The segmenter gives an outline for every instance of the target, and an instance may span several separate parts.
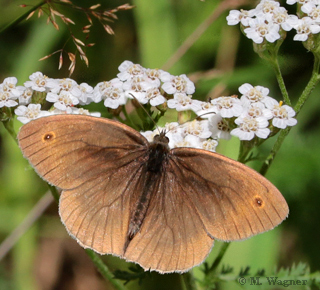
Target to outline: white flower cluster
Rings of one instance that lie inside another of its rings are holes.
[[[287,10],[283,7],[280,6],[279,2],[271,0],[261,0],[256,8],[248,11],[244,10],[231,10],[227,18],[228,25],[237,25],[239,22],[244,28],[244,32],[248,38],[253,40],[253,42],[260,44],[265,40],[268,42],[272,43],[281,38],[281,33],[285,31],[289,31],[292,29],[296,29],[296,35],[294,36],[294,40],[299,41],[306,41],[310,34],[316,34],[320,32],[320,0],[287,0],[287,4],[293,5],[291,4],[299,3],[304,16],[300,19],[295,15],[289,15]]]
[[[110,81],[98,83],[96,87],[94,88],[93,97],[94,102],[99,102],[104,99],[104,106],[114,109],[118,108],[119,105],[124,105],[128,98],[136,98],[141,104],[145,104],[149,102],[152,106],[158,106],[165,103],[167,100],[163,95],[164,93],[173,95],[174,99],[179,98],[188,98],[188,94],[193,94],[195,90],[195,86],[185,75],[175,76],[170,75],[169,73],[159,69],[147,69],[138,64],[135,64],[130,61],[124,61],[119,67],[119,72],[116,78]],[[171,103],[167,103],[170,108]]]
[[[210,129],[208,120],[203,120],[199,121],[195,120],[190,122],[187,122],[181,125],[176,122],[167,123],[164,128],[160,127],[152,131],[141,132],[141,134],[145,136],[149,142],[152,142],[155,135],[164,130],[166,133],[166,135],[169,139],[169,148],[182,147],[189,147],[203,149],[208,150],[214,152],[216,147],[218,144],[218,140],[211,138],[212,133]]]
[[[100,116],[101,114],[97,112],[91,113],[84,109],[75,107],[76,104],[85,105],[91,102],[90,98],[93,88],[85,83],[79,85],[73,80],[68,78],[64,79],[55,79],[49,78],[40,72],[35,72],[29,78],[30,80],[25,82],[23,86],[16,86],[17,80],[15,77],[5,78],[4,83],[11,81],[12,92],[14,90],[13,98],[19,101],[19,106],[14,110],[18,120],[25,124],[31,120],[45,116],[56,114],[63,114],[67,113],[76,114],[83,114],[87,115]],[[49,111],[41,110],[41,105],[37,104],[31,103],[34,93],[41,93],[45,94],[45,99],[54,106]],[[15,100],[14,108],[18,104]]]
[[[190,107],[197,115],[205,120],[189,122],[183,125],[179,125],[176,123],[171,123],[160,129],[166,131],[170,140],[169,147],[188,147],[199,148],[214,151],[219,139],[230,139],[231,135],[236,136],[241,140],[249,141],[256,137],[266,139],[272,132],[280,129],[284,129],[288,126],[293,126],[297,124],[297,120],[293,118],[295,116],[295,112],[291,107],[278,102],[268,95],[270,89],[260,86],[253,87],[251,84],[246,83],[239,87],[239,91],[242,95],[239,100],[237,95],[220,97],[207,102],[197,101],[196,105]],[[145,132],[144,135],[149,141],[153,140],[154,135],[159,133],[159,129],[155,129],[157,130]]]
[[[21,94],[19,90],[16,87],[17,79],[14,77],[8,77],[10,78],[6,78],[0,86],[0,108],[5,107],[14,107],[19,104],[16,101]]]
[[[273,132],[283,129],[296,124],[295,113],[291,107],[285,105],[268,96],[269,90],[261,86],[254,87],[249,84],[245,84],[240,87],[241,98],[234,96],[226,96],[217,98],[208,102],[191,99],[196,87],[185,75],[173,76],[163,70],[155,69],[147,69],[138,64],[134,64],[129,61],[124,61],[119,67],[118,77],[108,81],[98,83],[94,88],[85,83],[78,84],[70,78],[62,79],[51,79],[39,72],[33,73],[28,81],[22,86],[16,86],[18,80],[14,77],[6,78],[0,86],[0,110],[4,107],[15,107],[15,113],[19,121],[25,123],[37,118],[54,114],[80,114],[91,115],[99,117],[101,114],[97,112],[91,113],[81,107],[90,103],[103,101],[105,106],[112,109],[117,109],[120,105],[125,105],[128,99],[134,98],[142,104],[149,103],[154,107],[164,104],[162,110],[169,108],[180,112],[190,110],[196,113],[199,119],[180,125],[176,123],[169,123],[164,128],[170,140],[169,147],[188,147],[199,148],[214,151],[220,138],[229,139],[233,135],[238,137],[242,140],[251,140],[256,137],[265,139]],[[41,110],[40,103],[31,103],[35,96],[40,96],[47,101],[48,110]],[[148,140],[152,141],[154,135],[159,133],[159,129],[142,133]]]
[[[98,83],[94,88],[85,83],[78,84],[73,80],[69,78],[61,79],[51,79],[39,72],[34,73],[30,76],[30,80],[24,83],[24,86],[16,86],[17,80],[15,77],[5,79],[1,86],[0,99],[0,106],[14,107],[18,104],[15,100],[19,99],[19,105],[15,112],[21,122],[26,123],[31,120],[45,115],[52,114],[70,113],[77,114],[88,114],[100,117],[100,113],[90,113],[86,110],[80,109],[74,106],[83,105],[87,105],[92,102],[98,103],[103,100],[105,106],[112,109],[117,109],[120,105],[125,105],[128,99],[136,98],[140,103],[145,104],[149,102],[152,106],[158,106],[167,102],[166,98],[163,94],[173,95],[173,99],[168,101],[168,108],[175,108],[178,110],[190,109],[197,101],[192,100],[190,94],[193,94],[195,90],[194,84],[188,79],[186,75],[173,76],[163,70],[153,69],[147,69],[138,64],[134,64],[130,61],[124,61],[119,67],[119,72],[118,77],[108,81]],[[54,110],[46,111],[40,111],[40,104],[30,104],[31,98],[34,92],[41,92],[46,94],[46,101],[53,104]]]

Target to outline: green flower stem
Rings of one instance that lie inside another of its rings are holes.
[[[50,192],[51,190],[51,193],[57,203],[59,203],[60,194],[59,193],[56,187],[51,185],[48,183],[47,182]]]
[[[240,144],[239,154],[238,157],[238,161],[242,163],[246,163],[247,159],[247,157],[250,152],[254,146],[255,145],[254,142],[246,141],[241,141]]]
[[[189,272],[182,274],[181,277],[183,288],[183,290],[196,290],[197,288],[195,283],[195,279],[192,273],[192,271],[189,271]]]
[[[303,92],[300,97],[294,109],[296,112],[297,115],[301,110],[306,101],[315,87],[318,83],[320,79],[319,72],[320,61],[318,57],[315,55],[315,60],[312,74],[311,78]],[[264,176],[271,165],[278,151],[279,151],[284,140],[290,131],[292,127],[288,127],[285,129],[280,131],[280,133],[269,155],[264,162],[259,172]]]
[[[136,125],[134,123],[131,119],[126,110],[125,106],[122,106],[122,111],[126,119],[126,120],[125,124],[130,125],[132,128],[137,129]]]
[[[102,260],[99,255],[94,252],[93,250],[89,249],[85,249],[86,252],[91,259],[94,264],[98,270],[106,280],[107,280],[113,285],[115,289],[120,290],[127,290],[127,286],[126,288],[119,280],[114,279],[114,277],[112,273]]]
[[[301,109],[313,90],[318,83],[320,79],[319,70],[320,64],[320,60],[318,56],[316,54],[314,64],[312,75],[310,80],[303,92],[297,103],[294,108],[294,109],[297,115],[301,110]]]
[[[287,105],[291,106],[291,101],[290,101],[288,93],[282,76],[278,60],[277,56],[273,57],[273,61],[271,61],[271,63],[275,72],[276,78],[278,82],[279,87],[284,100]]]
[[[4,32],[8,29],[18,24],[27,18],[30,13],[34,11],[38,8],[47,3],[45,2],[47,1],[41,1],[40,3],[34,6],[32,6],[32,8],[22,15],[13,21],[2,28],[0,30],[0,34]]]
[[[271,165],[273,161],[283,142],[285,138],[288,134],[291,131],[289,130],[293,127],[288,127],[285,129],[280,131],[280,133],[269,155],[264,162],[259,172],[260,172],[260,174],[264,176]]]
[[[213,263],[209,269],[208,272],[212,272],[216,270],[220,263],[226,252],[226,251],[231,243],[223,243],[222,247],[221,245],[220,251],[218,255]]]
[[[10,135],[14,140],[16,144],[18,144],[17,135],[14,129],[13,123],[13,119],[9,119],[5,121],[3,121],[3,124],[6,129],[9,133]]]
[[[291,103],[281,72],[278,60],[278,53],[279,49],[285,38],[285,32],[280,39],[274,43],[269,43],[266,41],[260,44],[253,43],[253,47],[255,52],[263,59],[271,64],[275,72],[276,77],[284,100],[287,105],[291,105]]]

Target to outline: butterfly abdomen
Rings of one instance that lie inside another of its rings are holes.
[[[143,192],[135,206],[129,225],[128,234],[127,236],[128,238],[125,248],[127,247],[129,243],[137,233],[141,227],[149,206],[150,200],[152,198],[152,194],[157,190],[161,175],[163,167],[166,162],[168,157],[169,149],[167,141],[168,139],[163,135],[165,139],[157,139],[156,135],[155,139],[150,145],[148,152],[148,160],[145,165],[144,178],[143,176],[144,181]]]

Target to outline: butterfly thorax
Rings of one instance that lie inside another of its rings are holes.
[[[165,132],[163,130],[160,134],[155,136],[153,142],[150,143],[149,152],[148,151],[149,155],[147,170],[150,171],[157,173],[157,172],[161,171],[163,163],[167,157],[168,155],[169,150],[169,146],[168,145],[169,141],[168,137],[165,136]]]
[[[142,225],[149,206],[149,204],[153,194],[157,191],[160,180],[164,166],[167,161],[169,153],[169,145],[168,147],[169,139],[165,136],[165,132],[161,132],[160,134],[155,136],[153,142],[150,143],[148,152],[147,153],[147,161],[144,167],[144,171],[143,175],[144,181],[144,185],[142,194],[137,202],[134,207],[132,216],[131,217],[127,236],[128,238],[125,248],[125,250],[129,243],[140,229]]]

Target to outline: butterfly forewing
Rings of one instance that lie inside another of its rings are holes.
[[[107,119],[97,118],[85,116],[65,115],[58,115],[37,119],[23,126],[20,131],[18,137],[20,147],[24,155],[35,168],[39,175],[50,183],[63,189],[74,188],[84,182],[98,177],[101,173],[118,168],[141,156],[146,152],[148,145],[147,140],[136,131],[120,123]]]

